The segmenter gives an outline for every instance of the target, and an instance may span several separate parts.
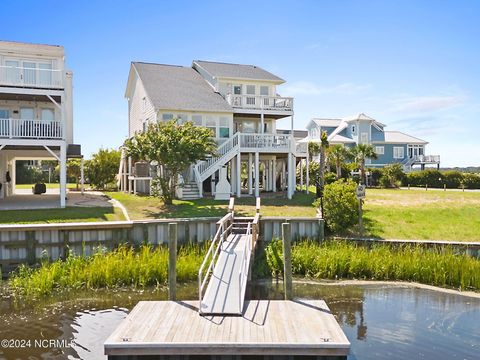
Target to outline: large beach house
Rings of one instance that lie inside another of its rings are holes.
[[[425,148],[428,142],[413,136],[397,131],[385,131],[386,125],[362,113],[357,115],[338,119],[316,118],[312,119],[307,125],[308,135],[302,142],[317,141],[320,137],[322,130],[327,132],[329,144],[341,144],[345,146],[353,146],[357,144],[369,144],[373,146],[377,155],[377,159],[367,159],[367,166],[372,167],[382,167],[389,164],[397,163],[401,163],[405,171],[410,171],[414,165],[419,165],[423,170],[426,165],[436,165],[438,169],[440,165],[440,155],[426,155]]]
[[[5,41],[0,41],[0,196],[0,200],[15,194],[15,166],[16,160],[30,160],[55,159],[59,161],[60,167],[59,205],[64,208],[66,201],[66,162],[68,157],[80,157],[80,146],[73,144],[72,76],[72,72],[66,69],[64,49],[62,46],[43,45]]]
[[[195,60],[190,67],[139,62],[132,62],[125,95],[128,100],[129,122],[129,136],[133,136],[135,132],[143,131],[150,122],[166,121],[176,118],[180,122],[190,121],[199,126],[203,126],[211,129],[218,144],[218,155],[194,164],[182,175],[183,183],[178,195],[182,198],[197,198],[209,193],[218,199],[249,194],[259,196],[260,191],[286,191],[289,198],[293,195],[296,185],[295,167],[299,158],[306,155],[297,144],[293,131],[293,98],[277,95],[277,87],[285,81],[279,77],[257,66]],[[133,192],[148,189],[152,173],[147,164],[135,163],[123,156],[119,174],[121,190]],[[291,117],[291,131],[277,133],[277,120]]]

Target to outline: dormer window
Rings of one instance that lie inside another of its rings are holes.
[[[241,95],[242,91],[242,89],[241,85],[234,85],[233,87],[233,91],[234,95]]]

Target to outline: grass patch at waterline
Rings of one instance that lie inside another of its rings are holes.
[[[142,196],[118,192],[107,192],[106,194],[123,204],[132,220],[166,218],[183,218],[206,217],[222,217],[227,213],[229,200],[220,201],[209,198],[204,198],[193,200],[174,200],[172,206],[165,206],[159,198],[151,196]],[[262,195],[261,212],[262,216],[312,217],[316,215],[316,209],[312,204],[315,198],[313,193],[305,193],[297,192],[290,200],[281,195],[274,196],[269,194]],[[251,197],[243,197],[245,198],[235,199],[235,212],[240,216],[255,216],[255,198]]]
[[[8,281],[9,290],[15,295],[19,295],[31,297],[46,295],[69,290],[128,287],[140,288],[150,286],[157,286],[166,284],[168,280],[168,248],[161,246],[154,248],[149,245],[143,245],[137,250],[128,246],[121,246],[113,251],[107,251],[103,248],[98,248],[93,255],[86,257],[71,255],[65,261],[59,260],[52,262],[43,262],[39,268],[32,268],[22,265],[17,272],[13,273]],[[177,279],[180,283],[197,279],[198,271],[206,253],[207,249],[206,245],[187,245],[179,248],[177,259]]]
[[[455,254],[452,248],[429,248],[419,245],[397,245],[375,244],[369,248],[352,242],[342,241],[327,241],[321,244],[308,240],[297,242],[292,248],[292,268],[294,275],[304,276],[319,279],[355,279],[401,281],[411,281],[435,286],[457,288],[455,289],[480,291],[480,260],[464,255]],[[281,240],[274,239],[265,250],[269,270],[274,274],[283,272],[283,252]]]
[[[0,224],[20,224],[43,223],[87,222],[108,221],[117,221],[126,220],[120,208],[114,207],[65,207],[67,208],[45,209],[21,210],[0,210]]]

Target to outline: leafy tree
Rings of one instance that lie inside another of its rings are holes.
[[[79,182],[81,174],[81,160],[79,159],[69,159],[67,162],[67,174],[69,178],[74,178],[76,182],[76,190],[79,190]]]
[[[320,149],[319,154],[320,154],[319,165],[319,176],[318,183],[321,190],[323,192],[325,179],[325,175],[326,153],[329,146],[327,131],[322,131],[320,139],[321,139],[320,145]]]
[[[309,160],[312,160],[312,158],[320,153],[320,144],[317,142],[310,141],[308,144],[308,150]]]
[[[350,153],[348,149],[344,146],[340,144],[336,144],[332,146],[330,146],[328,151],[328,155],[332,162],[334,163],[336,171],[336,178],[337,180],[341,178],[342,176],[342,166],[345,161],[350,157]]]
[[[360,166],[361,180],[360,180],[362,184],[366,184],[365,167],[365,162],[367,158],[376,159],[377,155],[375,151],[373,146],[368,144],[359,144],[352,148],[351,152],[353,157],[359,166]]]
[[[100,189],[104,189],[114,182],[118,171],[121,154],[119,150],[113,149],[105,149],[101,148],[97,153],[93,154],[91,159],[87,162],[85,162],[89,183],[95,188]]]
[[[191,122],[187,122],[181,125],[178,124],[176,119],[170,121],[150,124],[145,132],[137,133],[131,138],[126,140],[124,145],[128,155],[136,158],[145,160],[150,162],[155,160],[161,167],[160,176],[158,180],[161,191],[160,196],[166,205],[171,205],[174,198],[178,180],[178,175],[192,164],[200,160],[204,160],[209,156],[215,154],[217,146],[212,136],[212,131],[206,128],[196,126]]]

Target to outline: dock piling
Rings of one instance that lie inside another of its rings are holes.
[[[169,301],[176,301],[176,271],[177,249],[177,223],[169,223],[168,226],[169,251],[168,279],[169,293]]]
[[[284,255],[284,282],[285,300],[293,300],[292,274],[291,251],[291,223],[282,223],[282,232]]]

